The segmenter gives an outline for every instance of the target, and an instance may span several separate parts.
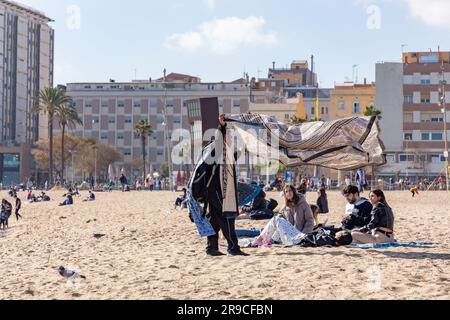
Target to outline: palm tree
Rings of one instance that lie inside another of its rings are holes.
[[[50,161],[49,166],[49,181],[51,186],[53,183],[53,169],[54,165],[53,150],[53,127],[54,117],[57,109],[62,106],[69,103],[71,100],[63,91],[57,88],[47,87],[40,91],[39,95],[39,99],[37,105],[33,108],[32,113],[38,114],[41,113],[48,115],[48,127],[49,149],[49,157]]]
[[[136,135],[137,135],[141,138],[142,146],[142,151],[144,168],[144,180],[146,176],[146,138],[152,136],[153,132],[151,125],[149,124],[147,119],[142,119],[136,124],[135,129]]]
[[[375,106],[371,105],[366,107],[366,111],[364,112],[364,116],[370,117],[374,116],[377,117],[378,120],[381,120],[382,118],[381,113],[382,115],[382,111],[377,109]]]
[[[65,163],[65,156],[64,152],[65,142],[65,133],[66,127],[72,128],[77,126],[77,124],[82,125],[83,123],[78,114],[75,108],[70,105],[66,103],[57,107],[55,111],[55,114],[58,119],[59,124],[62,130],[61,149],[61,174],[64,179]]]
[[[301,124],[306,122],[307,121],[301,118],[296,115],[295,115],[291,117],[289,121],[289,124],[294,125]]]

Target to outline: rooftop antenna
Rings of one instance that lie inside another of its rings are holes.
[[[358,79],[357,80],[358,76],[358,69],[359,65],[356,64],[354,65],[353,66],[352,81],[356,81],[354,82],[357,83]]]

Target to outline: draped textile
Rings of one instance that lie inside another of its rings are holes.
[[[243,115],[231,115],[226,118],[228,124],[243,141],[248,152],[254,157],[258,158],[259,163],[263,164],[271,160],[277,160],[289,167],[305,165],[317,166],[340,170],[353,170],[372,165],[378,166],[385,165],[384,146],[379,137],[380,131],[376,117],[355,117],[326,122],[309,122],[297,125],[288,125],[278,122],[272,117],[254,114],[247,114]]]

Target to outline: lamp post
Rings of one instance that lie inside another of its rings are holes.
[[[166,69],[164,69],[164,86],[165,90],[164,97],[164,116],[165,120],[163,124],[164,126],[165,139],[166,147],[167,159],[168,163],[167,163],[169,171],[169,191],[173,191],[172,167],[170,149],[170,145],[171,141],[169,132],[168,123],[168,114],[167,93],[167,86]]]
[[[444,128],[444,139],[445,143],[444,150],[445,163],[446,183],[446,191],[449,192],[449,158],[448,143],[447,122],[446,99],[446,91],[445,87],[447,83],[445,79],[445,71],[444,62],[442,61],[441,69],[442,81],[442,87],[443,88],[439,89],[440,95],[439,99],[440,99],[439,103],[442,108],[441,110],[443,114]]]
[[[74,162],[74,155],[76,152],[75,150],[71,150],[69,151],[71,154],[72,170],[72,188],[74,185],[74,175],[75,171]]]
[[[93,147],[95,156],[94,163],[94,169],[95,167],[94,172],[95,170],[94,179],[94,186],[92,186],[92,189],[95,189],[95,187],[97,184],[97,160],[98,148],[99,147],[95,146]]]

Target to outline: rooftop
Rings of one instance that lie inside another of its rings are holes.
[[[46,14],[41,11],[39,11],[29,6],[24,5],[18,3],[14,1],[4,0],[0,0],[0,4],[4,5],[13,9],[20,11],[22,11],[28,14],[33,15],[47,22],[52,22],[55,20],[53,20],[45,15]]]

